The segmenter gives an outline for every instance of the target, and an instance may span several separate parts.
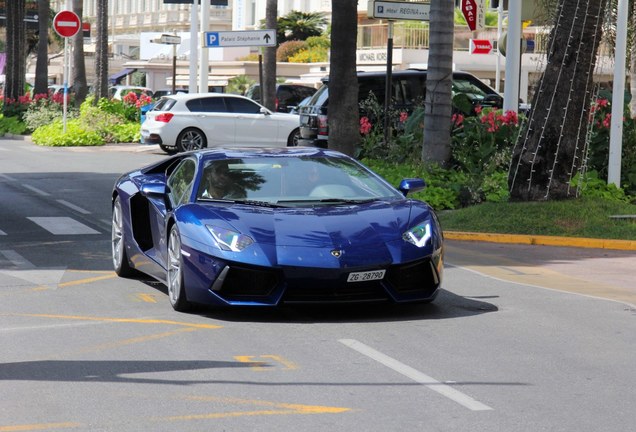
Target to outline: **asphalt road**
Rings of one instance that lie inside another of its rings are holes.
[[[64,149],[41,148],[24,141],[0,140],[0,413],[0,431],[291,431],[551,431],[627,431],[635,425],[636,308],[633,301],[636,252],[448,241],[444,289],[434,304],[407,306],[284,307],[279,309],[199,310],[190,314],[175,313],[168,304],[165,287],[149,280],[116,278],[110,263],[110,189],[120,173],[164,157],[160,151],[146,146]]]

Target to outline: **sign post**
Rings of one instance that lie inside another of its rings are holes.
[[[60,36],[64,38],[64,56],[63,79],[64,83],[63,102],[63,132],[66,133],[67,127],[68,85],[69,65],[68,50],[68,39],[78,33],[82,25],[78,15],[71,11],[64,10],[57,13],[53,20],[53,25],[54,29]]]
[[[176,46],[181,43],[181,37],[176,35],[162,34],[159,39],[154,39],[149,42],[168,45],[172,45],[172,71],[173,75],[172,86],[172,93],[175,94],[176,92]]]

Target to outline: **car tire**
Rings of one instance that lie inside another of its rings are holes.
[[[187,311],[191,308],[191,304],[187,299],[185,291],[183,272],[183,258],[181,252],[181,244],[180,235],[177,226],[173,225],[170,231],[168,242],[168,253],[167,274],[168,294],[171,305],[175,311],[183,312]]]
[[[194,128],[187,128],[180,133],[177,139],[177,149],[179,152],[183,152],[202,149],[207,147],[207,141],[205,135],[201,130]]]
[[[294,147],[298,146],[298,144],[300,137],[300,132],[299,128],[295,128],[292,132],[288,138],[287,145],[289,147]]]
[[[167,145],[160,144],[159,146],[161,150],[170,155],[176,154],[178,151],[175,147],[165,146]]]
[[[123,211],[121,202],[121,198],[117,196],[114,201],[113,205],[112,216],[111,241],[111,245],[113,265],[116,274],[121,277],[128,277],[133,276],[136,272],[129,262],[126,250],[126,238],[124,232]]]

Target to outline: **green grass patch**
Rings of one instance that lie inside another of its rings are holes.
[[[636,204],[598,198],[585,197],[581,198],[561,201],[500,203],[485,203],[455,210],[445,210],[438,213],[444,230],[453,231],[539,235],[611,239],[636,240],[636,219],[611,219],[612,215],[636,215]]]

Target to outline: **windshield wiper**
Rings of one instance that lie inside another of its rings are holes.
[[[361,199],[355,199],[333,198],[324,198],[320,199],[307,199],[285,200],[281,200],[277,201],[278,204],[283,203],[304,203],[313,204],[317,203],[322,204],[362,204],[372,202],[377,200],[377,198]]]
[[[233,199],[219,199],[215,198],[199,197],[198,200],[203,201],[210,202],[214,202],[234,204],[240,204],[257,206],[273,208],[284,207],[284,206],[277,204],[279,203],[274,203],[266,201],[253,200]]]

